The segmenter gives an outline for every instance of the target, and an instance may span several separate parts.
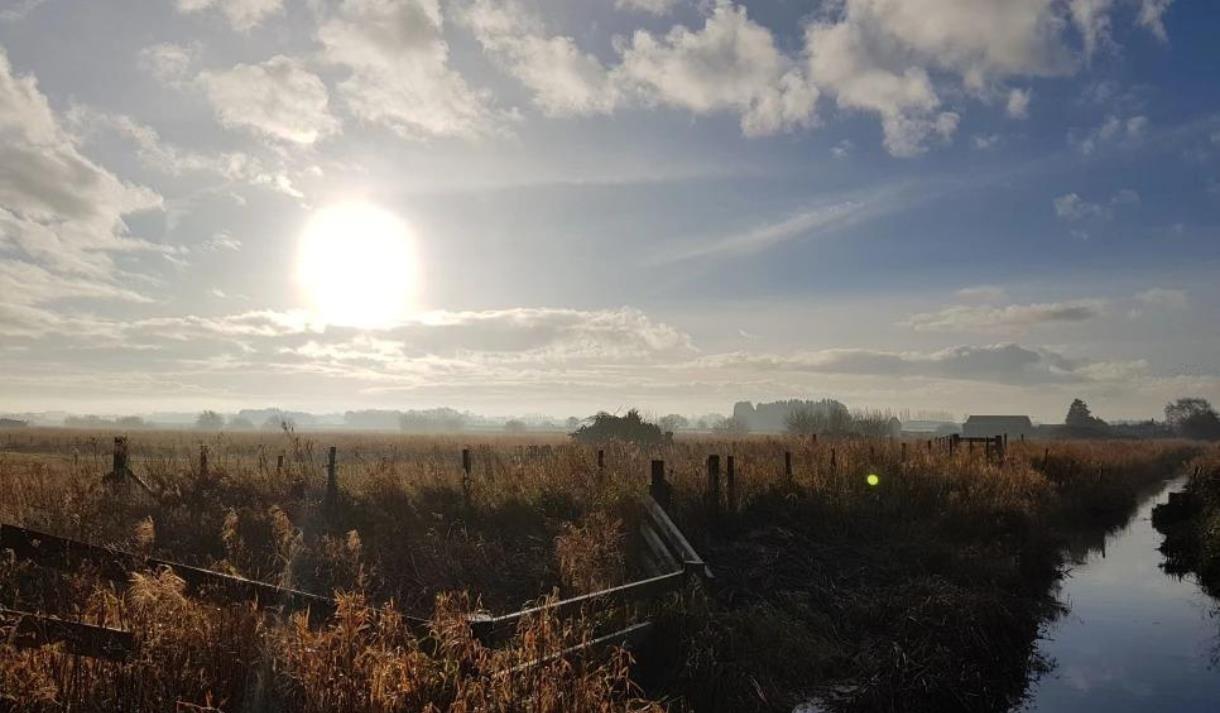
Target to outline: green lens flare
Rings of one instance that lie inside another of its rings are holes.
[[[866,479],[868,485],[872,487],[876,487],[880,482],[880,477],[875,474],[869,474]]]

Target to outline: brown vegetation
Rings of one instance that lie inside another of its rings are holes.
[[[987,463],[982,453],[929,451],[924,443],[824,441],[761,438],[686,440],[645,448],[609,443],[602,471],[592,448],[540,437],[502,436],[474,449],[469,505],[462,494],[459,439],[350,434],[314,437],[143,432],[131,441],[132,466],[156,495],[105,487],[110,434],[35,429],[12,437],[0,455],[0,520],[339,597],[339,611],[321,627],[310,628],[302,615],[276,620],[241,606],[214,608],[183,597],[180,580],[165,572],[145,572],[121,588],[82,573],[63,576],[0,557],[0,605],[132,630],[140,643],[138,656],[123,665],[71,657],[51,647],[24,651],[0,644],[0,695],[19,710],[113,710],[120,695],[127,710],[236,710],[263,700],[292,710],[399,711],[428,710],[635,710],[649,707],[644,695],[673,710],[786,710],[811,696],[855,710],[996,710],[1020,696],[1037,626],[1055,608],[1047,593],[1057,568],[1060,534],[1085,518],[1104,525],[1120,521],[1142,487],[1169,474],[1190,452],[1183,444],[1102,443],[1013,446],[1005,462]],[[464,617],[477,609],[508,612],[544,594],[572,595],[639,577],[632,550],[637,498],[645,492],[650,458],[664,458],[673,488],[673,514],[718,575],[704,593],[661,613],[659,632],[632,684],[626,653],[558,661],[507,676],[502,671],[593,636],[593,622],[530,621],[507,649],[492,652],[471,639]],[[704,460],[709,452],[736,457],[739,509],[715,514],[706,504]],[[324,444],[338,446],[341,495],[332,512],[323,511]],[[198,472],[199,443],[209,445],[209,473]],[[410,616],[431,621],[425,636],[405,623]],[[794,476],[784,475],[783,451],[794,453]]]

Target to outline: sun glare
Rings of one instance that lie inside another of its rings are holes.
[[[298,269],[298,278],[318,318],[328,324],[367,328],[389,327],[414,310],[419,288],[419,269],[413,237],[406,223],[392,213],[368,203],[350,202],[319,209],[311,218],[301,236]]]

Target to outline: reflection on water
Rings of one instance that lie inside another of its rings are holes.
[[[1029,699],[1019,710],[1043,713],[1097,711],[1173,711],[1185,713],[1220,712],[1220,671],[1216,667],[1217,635],[1216,602],[1203,593],[1192,580],[1167,576],[1159,567],[1162,558],[1157,549],[1162,539],[1150,524],[1151,507],[1185,485],[1185,478],[1171,482],[1142,504],[1132,521],[1124,529],[1074,550],[1080,561],[1066,576],[1059,595],[1070,611],[1047,629],[1038,649],[1055,667],[1031,686]]]

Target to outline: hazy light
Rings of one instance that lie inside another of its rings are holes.
[[[871,487],[875,487],[879,485],[880,481],[880,477],[876,474],[868,474],[866,478],[867,484]]]
[[[319,318],[326,323],[366,328],[390,327],[413,310],[419,287],[419,269],[413,238],[407,225],[392,213],[368,203],[351,202],[330,206],[317,211],[311,218],[300,238],[298,278]]]

